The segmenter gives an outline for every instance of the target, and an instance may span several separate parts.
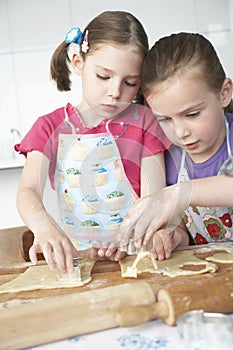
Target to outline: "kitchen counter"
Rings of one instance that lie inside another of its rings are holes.
[[[16,158],[6,159],[0,159],[0,170],[12,169],[17,168],[22,168],[24,166],[25,162],[25,158],[24,156],[20,156]]]

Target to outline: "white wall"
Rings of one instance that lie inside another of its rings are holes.
[[[55,87],[49,79],[49,64],[52,52],[59,43],[64,40],[66,32],[73,26],[78,26],[82,29],[97,14],[107,9],[115,10],[120,9],[132,12],[142,21],[148,34],[151,46],[159,37],[178,31],[191,31],[204,33],[214,44],[221,58],[227,74],[233,77],[232,55],[233,51],[233,9],[232,0],[146,0],[142,2],[133,0],[105,0],[99,1],[87,0],[83,1],[73,0],[0,0],[0,109],[1,120],[0,137],[0,159],[3,154],[3,146],[8,147],[10,129],[14,127],[19,129],[23,135],[27,131],[38,116],[48,112],[68,101],[78,103],[80,98],[80,82],[77,78],[76,84],[77,88],[73,93],[61,93],[56,91]]]
[[[0,0],[0,114],[1,118],[0,139],[0,160],[12,156],[12,139],[10,135],[11,128],[17,128],[23,136],[38,117],[64,104],[69,101],[75,104],[79,103],[81,83],[78,79],[74,82],[76,89],[71,93],[57,92],[55,87],[49,79],[49,64],[52,53],[59,43],[63,41],[68,30],[74,26],[79,26],[82,30],[92,18],[104,10],[123,10],[130,11],[141,20],[149,37],[150,46],[160,37],[175,32],[186,31],[203,33],[212,41],[221,59],[227,75],[233,77],[233,67],[232,63],[233,49],[233,0],[146,0],[142,1],[128,0],[103,0],[99,1],[87,0],[83,1],[79,0]],[[12,217],[17,216],[15,207],[10,206]],[[7,181],[3,186],[11,186]],[[3,178],[7,180],[7,174]],[[14,189],[15,181],[12,185]]]

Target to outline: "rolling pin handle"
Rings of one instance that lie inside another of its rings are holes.
[[[167,317],[168,315],[168,307],[166,302],[164,301],[160,301],[155,303],[146,305],[133,306],[120,311],[116,314],[116,322],[119,327],[124,327],[135,326],[157,318],[161,318],[163,319]]]

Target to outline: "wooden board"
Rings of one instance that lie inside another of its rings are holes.
[[[166,285],[170,286],[171,284],[178,285],[182,282],[188,283],[191,281],[196,281],[201,284],[205,280],[219,275],[223,276],[229,274],[233,274],[233,264],[223,264],[217,263],[219,269],[215,274],[210,273],[193,276],[182,276],[173,278],[163,275],[144,273],[138,276],[136,280],[132,278],[122,278],[121,276],[119,264],[118,262],[104,261],[97,261],[92,272],[92,281],[83,287],[61,288],[54,290],[37,290],[28,292],[10,293],[5,293],[0,296],[0,306],[4,307],[3,303],[7,302],[8,306],[10,305],[9,301],[20,300],[24,302],[32,300],[70,294],[79,293],[84,291],[88,291],[126,283],[133,283],[138,280],[149,282],[156,295],[160,288],[166,288]],[[27,261],[22,263],[0,266],[0,285],[6,283],[25,271],[31,264]],[[204,253],[197,253],[196,256],[203,259],[208,256],[212,255],[215,250]],[[41,265],[45,263],[44,261],[40,261]]]
[[[107,261],[98,261],[94,266],[92,275],[93,279],[90,283],[82,287],[76,287],[67,289],[45,290],[38,290],[27,292],[0,294],[0,327],[2,331],[0,335],[0,349],[9,349],[24,348],[62,339],[67,337],[119,326],[116,321],[116,314],[128,307],[134,308],[138,319],[138,308],[148,306],[148,310],[152,310],[151,305],[155,305],[157,295],[161,289],[171,293],[171,286],[180,301],[180,295],[184,297],[183,287],[186,292],[195,285],[200,287],[210,280],[212,282],[216,280],[216,290],[219,286],[219,280],[223,281],[228,278],[229,274],[233,275],[233,264],[217,264],[220,268],[215,274],[208,273],[203,275],[185,276],[174,278],[162,275],[146,273],[139,275],[137,279],[121,278],[119,263]],[[4,242],[8,249],[4,259],[0,263],[0,285],[6,283],[24,272],[31,264],[28,260],[28,250],[30,246],[32,237],[26,228],[6,232],[13,235],[10,238],[11,243],[18,239],[16,246],[10,255],[9,236],[0,230],[0,242],[4,251]],[[196,257],[204,258],[216,251],[208,245],[204,253],[198,253]],[[156,315],[163,316],[163,299],[157,303],[162,312]],[[193,249],[198,252],[201,247],[189,247],[185,249]],[[82,319],[82,323],[76,324],[77,314],[79,320]],[[205,303],[203,295],[199,299]],[[44,264],[44,260],[40,260],[39,264]],[[56,316],[63,314],[62,318]]]

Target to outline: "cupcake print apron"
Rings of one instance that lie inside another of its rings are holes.
[[[190,206],[184,213],[182,218],[184,223],[191,235],[194,240],[195,244],[205,244],[211,242],[216,242],[220,241],[233,240],[233,225],[232,221],[233,215],[233,208],[221,207],[198,207]],[[178,183],[190,180],[185,164],[186,151],[184,149],[182,153],[181,164],[180,169],[178,177]],[[231,150],[229,138],[229,125],[226,119],[225,120],[228,156],[231,157]],[[224,168],[226,161],[219,171],[219,175]]]
[[[69,124],[72,130],[71,134],[59,133],[56,170],[55,175],[55,184],[57,193],[60,212],[60,225],[64,231],[69,237],[77,249],[87,249],[99,241],[111,241],[116,234],[120,224],[127,213],[132,206],[135,199],[136,195],[132,187],[125,174],[116,142],[114,138],[110,133],[106,124],[107,133],[97,134],[78,134],[70,123],[65,108],[65,117],[64,124]]]

